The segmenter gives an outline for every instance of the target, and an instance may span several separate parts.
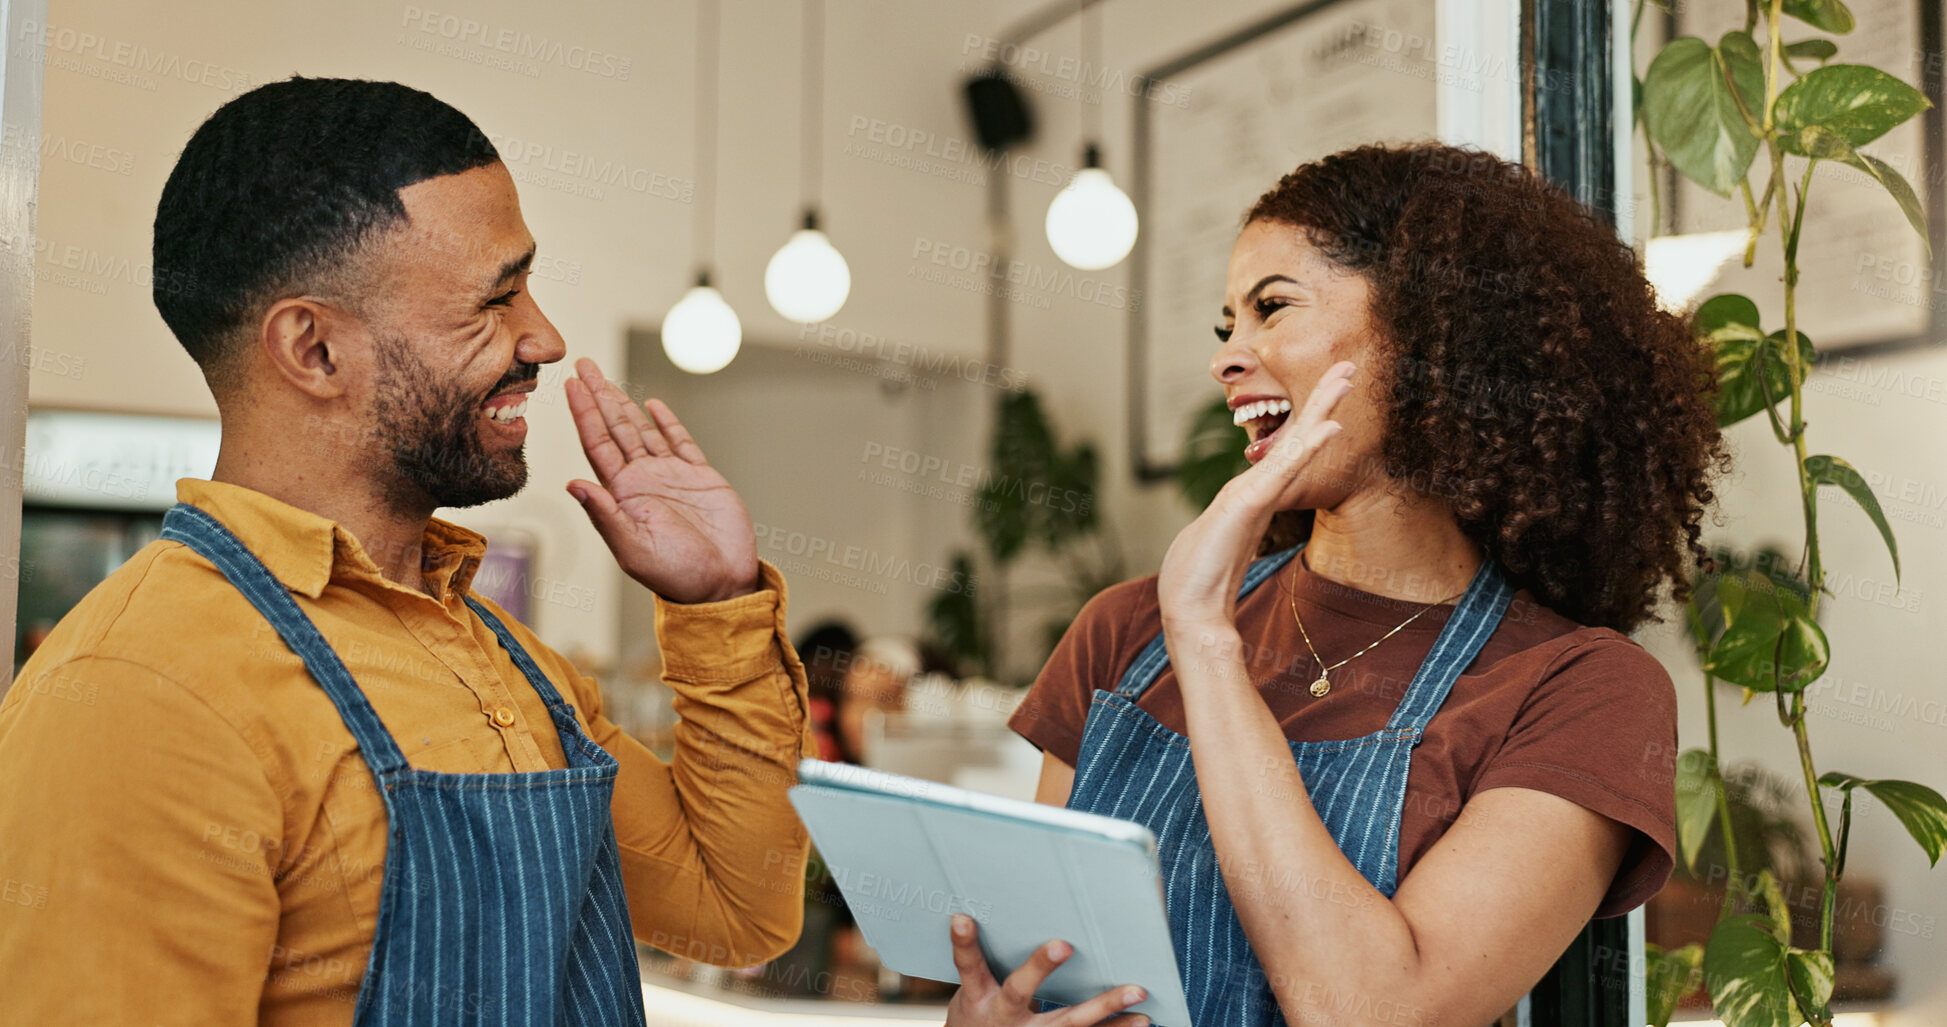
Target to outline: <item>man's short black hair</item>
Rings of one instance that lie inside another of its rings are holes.
[[[428,93],[393,82],[296,77],[253,89],[220,107],[190,138],[163,188],[154,223],[152,296],[160,314],[215,388],[229,385],[237,370],[236,343],[266,305],[289,295],[330,294],[357,248],[375,234],[407,218],[398,190],[423,180],[499,162],[497,149],[467,116]]]

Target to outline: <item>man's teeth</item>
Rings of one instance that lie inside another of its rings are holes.
[[[490,417],[500,423],[507,424],[523,416],[528,406],[528,400],[524,398],[518,402],[491,408],[488,411]]]
[[[1280,413],[1288,413],[1293,409],[1290,400],[1277,399],[1279,400],[1262,400],[1239,407],[1233,412],[1233,423],[1241,427],[1250,421]]]

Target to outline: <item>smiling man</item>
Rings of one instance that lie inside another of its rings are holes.
[[[250,91],[222,107],[192,136],[164,188],[155,221],[155,304],[206,377],[222,417],[222,446],[212,481],[183,479],[162,535],[91,592],[26,664],[0,711],[0,877],[30,886],[34,903],[0,903],[0,1024],[640,1025],[643,1001],[631,937],[716,964],[749,965],[781,953],[798,933],[806,839],[784,795],[809,739],[803,669],[784,635],[784,582],[757,554],[750,516],[671,412],[655,400],[639,408],[583,360],[564,390],[595,479],[566,483],[628,576],[658,595],[657,630],[680,721],[673,763],[662,762],[606,719],[598,686],[470,586],[486,541],[432,513],[512,496],[526,484],[525,413],[541,365],[562,359],[566,346],[526,288],[536,249],[505,165],[473,122],[433,96],[392,83],[298,78]]]

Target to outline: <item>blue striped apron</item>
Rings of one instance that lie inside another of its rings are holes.
[[[484,621],[548,707],[569,765],[566,769],[524,773],[448,774],[413,769],[345,667],[287,591],[238,538],[198,507],[179,503],[166,514],[161,537],[185,544],[208,560],[266,617],[333,701],[379,786],[390,828],[373,945],[354,1011],[357,1027],[443,1027],[447,1025],[633,1027],[645,1024],[641,985],[609,807],[619,763],[583,733],[569,706],[502,622],[469,596],[466,604]]]
[[[1282,1027],[1285,1021],[1239,921],[1219,866],[1192,762],[1188,738],[1159,724],[1136,704],[1170,660],[1161,633],[1146,646],[1112,692],[1097,689],[1086,723],[1068,807],[1138,821],[1155,832],[1170,930],[1194,1027]],[[1514,591],[1490,559],[1477,572],[1383,730],[1358,739],[1288,742],[1310,801],[1347,858],[1378,891],[1389,897],[1394,893],[1410,754],[1453,684],[1497,626]],[[1274,889],[1303,886],[1310,879],[1302,866],[1253,867],[1254,885]],[[1248,570],[1238,598],[1250,593],[1291,560],[1302,546],[1256,560]]]

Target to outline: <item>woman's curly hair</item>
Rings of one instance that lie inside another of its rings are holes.
[[[1699,524],[1713,497],[1711,477],[1729,466],[1714,414],[1714,363],[1684,317],[1661,310],[1634,254],[1602,219],[1532,171],[1480,151],[1426,143],[1352,148],[1298,168],[1260,198],[1243,220],[1296,226],[1334,264],[1369,280],[1373,322],[1392,359],[1380,372],[1391,396],[1382,451],[1387,472],[1405,488],[1428,493],[1449,504],[1463,530],[1540,602],[1580,623],[1626,631],[1653,617],[1664,580],[1679,601],[1688,593],[1687,556],[1707,564]],[[1311,512],[1291,510],[1275,517],[1262,549],[1286,548],[1310,534]]]

